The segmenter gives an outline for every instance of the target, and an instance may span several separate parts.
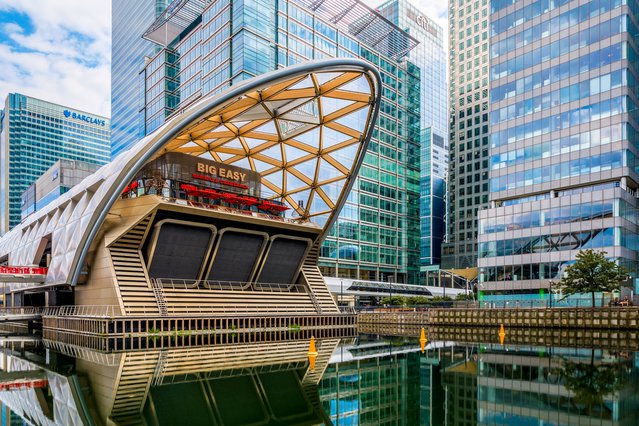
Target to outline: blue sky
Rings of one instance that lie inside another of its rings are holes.
[[[110,74],[111,0],[0,0],[0,104],[9,92],[16,92],[97,114],[110,116]],[[447,0],[411,0],[427,15],[436,21],[447,31]],[[363,0],[374,8],[384,0]]]
[[[110,51],[111,3],[107,0],[0,0],[0,99],[3,103],[8,92],[17,92],[102,115],[110,115]]]

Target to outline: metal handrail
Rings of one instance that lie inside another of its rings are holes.
[[[30,306],[24,307],[17,306],[19,307],[4,307],[0,308],[0,315],[36,315],[41,313],[43,308],[39,307],[34,307]]]
[[[77,316],[100,317],[112,317],[121,315],[120,307],[115,305],[69,305],[65,306],[47,307],[42,309],[42,316]]]
[[[306,224],[311,223],[305,220],[289,218],[276,215],[271,215],[264,213],[247,210],[244,210],[231,207],[205,203],[173,197],[164,197],[163,195],[162,200],[174,204],[184,204],[192,207],[196,207],[228,213],[261,218],[289,223],[300,224]]]
[[[203,287],[210,290],[230,291],[253,291],[274,292],[305,293],[307,289],[303,284],[279,283],[257,283],[230,281],[198,280],[165,278],[154,278],[155,282],[163,288],[178,289],[193,289]]]

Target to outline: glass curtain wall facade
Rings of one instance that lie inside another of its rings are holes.
[[[111,75],[111,120],[112,130],[111,153],[113,158],[145,135],[144,130],[144,91],[140,73],[144,70],[145,58],[150,57],[157,51],[156,45],[149,41],[142,38],[142,34],[155,19],[164,11],[171,0],[112,0],[112,52]]]
[[[420,198],[419,203],[420,231],[420,267],[424,269],[429,266],[438,266],[441,260],[441,245],[444,239],[446,210],[445,203],[445,181],[448,170],[448,93],[446,75],[447,55],[444,49],[443,29],[406,0],[391,0],[378,7],[378,11],[384,16],[421,42],[408,53],[408,59],[419,67],[421,80],[420,99],[420,136],[420,154],[421,160],[419,170],[411,170],[410,183],[414,185],[416,173],[419,173]],[[415,204],[409,199],[409,209]]]
[[[110,160],[110,122],[108,118],[83,112],[23,95],[11,93],[6,97],[3,130],[0,136],[0,157],[2,161],[0,171],[0,234],[4,234],[21,221],[22,193],[59,159],[76,160],[98,165],[104,164]]]
[[[220,92],[231,85],[263,73],[309,60],[336,57],[362,58],[376,65],[382,74],[383,83],[380,116],[358,179],[339,218],[321,249],[320,267],[327,276],[398,282],[419,283],[419,185],[420,79],[419,68],[405,57],[405,52],[390,47],[409,45],[409,36],[389,23],[384,23],[395,33],[381,40],[378,49],[372,49],[348,31],[349,25],[338,27],[322,17],[322,10],[313,13],[305,7],[305,1],[243,0],[217,0],[206,4],[176,38],[163,46],[145,67],[145,133],[153,132],[173,113],[201,97]],[[363,4],[350,0],[345,13],[365,8]],[[370,15],[363,15],[361,19],[384,19],[366,8]],[[356,20],[352,25],[363,23]]]
[[[491,208],[480,212],[479,260],[480,290],[485,300],[543,298],[582,248],[604,250],[610,258],[617,259],[632,275],[637,290],[637,190],[639,141],[636,120],[636,3],[623,0],[595,0],[590,2],[541,0],[533,3],[504,1],[493,2],[491,13],[491,103],[490,176]]]
[[[444,245],[442,262],[443,268],[458,268],[475,267],[477,263],[477,216],[479,211],[489,206],[489,60],[489,30],[488,26],[489,0],[450,0],[449,5],[449,30],[450,54],[449,58],[450,80],[450,160],[447,192],[448,196],[448,226],[447,241]]]

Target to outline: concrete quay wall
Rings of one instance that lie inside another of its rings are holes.
[[[639,307],[603,307],[601,308],[533,308],[495,309],[438,308],[421,311],[373,312],[359,312],[358,317],[358,324],[383,325],[392,324],[398,326],[418,325],[425,326],[488,327],[498,327],[502,324],[507,327],[568,329],[604,329],[627,330],[639,329]]]

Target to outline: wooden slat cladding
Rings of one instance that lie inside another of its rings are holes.
[[[141,253],[141,247],[154,214],[148,214],[125,234],[109,246],[111,259],[124,309],[127,315],[155,315],[159,314],[158,304],[151,288]]]

